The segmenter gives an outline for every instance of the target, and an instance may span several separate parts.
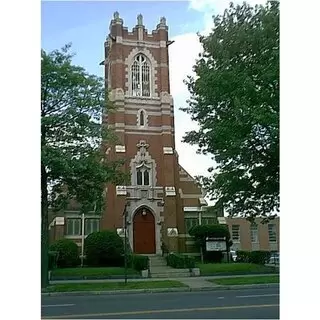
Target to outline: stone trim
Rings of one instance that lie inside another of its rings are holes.
[[[147,150],[149,146],[144,140],[140,140],[140,141],[137,145],[138,150],[134,158],[130,160],[131,176],[131,185],[136,186],[137,186],[137,167],[141,166],[145,166],[150,170],[149,181],[149,186],[155,186],[157,182],[156,175],[156,162],[151,156]]]
[[[117,145],[115,146],[116,152],[117,153],[125,153],[126,151],[126,149],[124,145]]]
[[[166,196],[176,196],[176,194],[175,187],[171,186],[167,186],[169,187],[165,187],[165,192]]]
[[[172,132],[154,132],[144,131],[146,132],[140,131],[126,131],[126,132],[123,130],[116,130],[116,132],[124,132],[129,135],[144,135],[149,136],[154,135],[154,136],[167,134],[168,135],[172,135]]]
[[[144,128],[145,130],[148,126],[148,114],[145,109],[141,109],[143,108],[140,109],[135,113],[137,117],[137,125],[139,128],[140,129]],[[141,125],[140,122],[140,113],[143,112],[144,118],[144,125]]]
[[[156,96],[155,88],[155,84],[157,80],[156,72],[157,70],[156,69],[158,66],[157,62],[154,58],[152,54],[147,48],[140,49],[136,47],[132,49],[128,56],[125,60],[127,79],[128,80],[125,84],[128,90],[124,93],[132,98],[132,90],[131,86],[132,82],[131,66],[132,66],[134,59],[136,55],[141,54],[145,55],[148,60],[150,67],[150,96],[152,97]],[[138,44],[135,40],[135,46]],[[137,97],[140,98],[142,97]]]
[[[163,153],[166,154],[171,154],[169,155],[173,154],[173,148],[171,147],[163,147]]]
[[[148,107],[157,106],[158,109],[160,105],[161,107],[161,102],[159,97],[134,97],[126,95],[125,94],[124,98],[126,105],[126,107],[130,108],[130,105],[139,105],[146,104]]]
[[[186,212],[196,212],[201,211],[201,207],[183,207],[183,211]]]
[[[123,39],[122,42],[123,45],[128,46],[132,46],[136,47],[137,45],[146,47],[147,48],[160,48],[160,43],[156,41],[144,40],[143,41],[128,39]]]
[[[173,114],[168,110],[164,110],[162,111],[148,111],[147,114],[153,116],[158,116],[167,115],[171,116]],[[146,112],[146,108],[142,109],[135,109],[137,108],[130,110],[123,110],[125,114],[134,115],[135,115],[142,110],[145,110]]]
[[[126,190],[126,186],[116,186],[116,195],[119,196],[124,196],[122,195],[126,196],[127,192]]]
[[[160,254],[162,253],[161,244],[161,238],[162,240],[161,231],[161,225],[162,227],[161,219],[160,215],[164,208],[156,206],[156,202],[155,201],[153,202],[149,200],[143,199],[140,200],[132,200],[129,202],[129,206],[127,207],[128,217],[128,226],[127,228],[129,241],[132,249],[134,247],[133,244],[133,224],[134,216],[138,211],[139,209],[144,208],[148,209],[153,215],[154,216],[155,224],[155,230],[156,250],[156,254]]]

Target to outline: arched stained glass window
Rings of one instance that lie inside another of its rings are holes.
[[[132,95],[135,96],[140,96],[149,97],[150,95],[150,66],[146,57],[142,54],[138,54],[135,58],[131,68],[132,82]]]

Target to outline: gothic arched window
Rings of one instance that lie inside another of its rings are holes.
[[[137,169],[137,185],[142,185],[146,186],[150,185],[149,173],[149,169],[143,166],[142,168]]]
[[[143,110],[142,109],[139,113],[139,125],[141,126],[145,126],[145,114]]]
[[[135,96],[140,96],[149,97],[151,92],[150,87],[150,66],[148,62],[146,57],[142,54],[138,54],[135,58],[131,68],[132,82],[132,95]]]

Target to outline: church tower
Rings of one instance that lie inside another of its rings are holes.
[[[149,33],[143,24],[143,18],[141,14],[137,16],[137,24],[130,33],[124,25],[117,11],[110,23],[110,32],[105,42],[105,58],[104,62],[106,86],[110,93],[109,98],[115,109],[106,116],[104,120],[115,132],[118,139],[117,143],[108,148],[106,157],[110,159],[125,159],[124,170],[130,174],[130,180],[126,186],[107,185],[106,194],[106,209],[102,216],[101,229],[116,229],[121,236],[124,232],[124,220],[123,213],[126,204],[127,214],[127,233],[133,253],[141,254],[161,254],[165,246],[169,251],[186,252],[185,210],[185,206],[199,208],[199,201],[204,205],[201,190],[190,176],[178,165],[178,157],[175,147],[174,112],[173,99],[170,93],[168,47],[173,42],[168,40],[168,28],[165,18],[161,18],[155,30]]]

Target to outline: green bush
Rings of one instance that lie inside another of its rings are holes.
[[[250,252],[248,251],[237,251],[237,262],[249,263],[250,259]]]
[[[144,270],[148,270],[149,266],[149,258],[146,256],[134,255],[130,255],[128,258],[128,265],[135,270],[139,271]]]
[[[57,241],[50,246],[49,251],[56,252],[57,252],[58,255],[56,261],[56,267],[61,268],[74,267],[79,265],[79,250],[78,246],[74,241],[67,239],[62,239]],[[53,261],[48,260],[52,263]],[[51,259],[53,258],[48,258]]]
[[[91,267],[116,266],[124,266],[124,244],[121,238],[115,231],[106,230],[104,231],[94,232],[88,235],[85,241],[84,246],[84,250],[86,257],[86,264]]]
[[[269,259],[271,255],[271,252],[267,251],[237,251],[237,261],[240,262],[251,263],[264,265]]]
[[[251,263],[264,265],[270,258],[271,254],[269,251],[252,251],[250,257],[250,261]]]
[[[188,268],[190,269],[195,267],[195,259],[192,257],[184,255],[182,255],[174,253],[170,253],[166,258],[167,262],[167,265],[174,268]]]

